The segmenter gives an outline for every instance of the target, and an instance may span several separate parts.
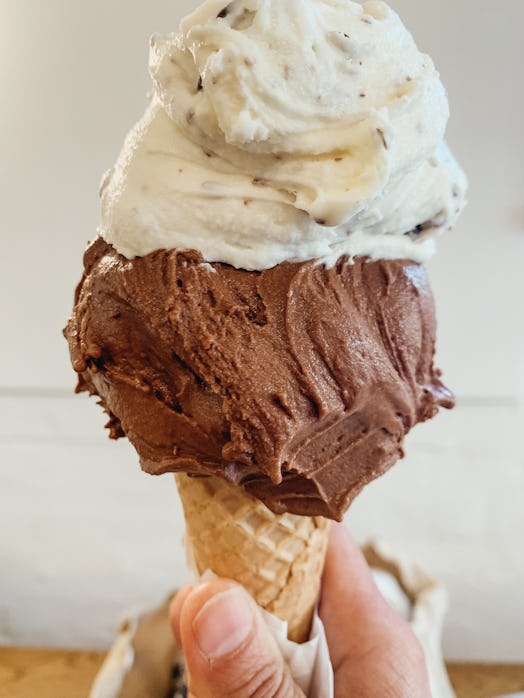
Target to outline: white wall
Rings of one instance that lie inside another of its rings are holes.
[[[142,112],[149,83],[146,68],[149,33],[175,29],[181,15],[193,5],[191,1],[135,3],[119,0],[78,3],[67,0],[0,0],[0,193],[1,209],[0,302],[2,306],[0,385],[0,642],[96,646],[107,643],[119,612],[132,604],[154,601],[184,577],[179,507],[169,478],[152,479],[141,474],[129,445],[108,443],[101,427],[103,420],[93,401],[71,395],[74,378],[60,331],[71,308],[73,288],[80,275],[82,250],[98,223],[97,188],[101,173],[113,163],[126,130]],[[364,493],[348,514],[348,524],[358,536],[380,535],[417,558],[447,583],[452,600],[445,645],[449,657],[524,660],[524,449],[522,442],[524,379],[523,265],[524,261],[524,89],[522,81],[524,2],[511,0],[499,5],[483,0],[391,0],[424,48],[434,57],[448,88],[453,112],[448,138],[471,178],[470,206],[456,231],[443,239],[431,269],[440,314],[439,359],[447,380],[459,395],[459,408],[418,429],[408,441],[408,458]]]

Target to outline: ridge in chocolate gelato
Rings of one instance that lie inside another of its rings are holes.
[[[332,268],[317,262],[285,263],[261,272],[247,272],[219,263],[206,263],[197,251],[162,250],[129,261],[99,237],[85,252],[83,277],[77,289],[73,315],[65,329],[75,370],[80,374],[78,390],[98,395],[110,416],[109,429],[113,439],[126,435],[138,451],[143,469],[153,475],[180,470],[196,476],[221,475],[263,501],[272,511],[340,518],[364,485],[383,473],[401,456],[404,436],[415,424],[434,416],[439,407],[453,407],[453,398],[434,367],[435,321],[433,298],[423,265],[404,260],[341,259]]]

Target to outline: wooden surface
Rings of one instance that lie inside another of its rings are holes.
[[[48,650],[35,650],[0,648],[0,698],[87,698],[91,684],[103,660],[104,654],[95,652],[71,652]]]
[[[0,648],[0,698],[87,698],[92,681],[103,660],[103,654],[95,652],[69,652],[54,650],[40,650]],[[454,664],[449,666],[450,675],[458,698],[492,698],[497,695],[519,691],[524,691],[524,666],[495,665]]]
[[[448,666],[449,673],[458,698],[492,698],[500,695],[524,691],[524,665],[487,665],[453,664]]]

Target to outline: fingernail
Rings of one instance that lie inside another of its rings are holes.
[[[254,619],[252,608],[242,589],[237,586],[215,595],[201,609],[193,621],[193,627],[198,644],[202,653],[211,659],[223,657],[233,652],[242,645],[252,630]]]

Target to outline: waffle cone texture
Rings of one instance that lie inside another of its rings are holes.
[[[196,570],[199,575],[209,569],[218,576],[232,579],[243,585],[261,607],[288,623],[288,638],[301,643],[308,640],[313,613],[318,597],[328,538],[328,521],[321,517],[304,517],[290,514],[276,515],[261,502],[219,477],[191,478],[184,474],[176,474],[175,478],[185,514],[187,544],[191,546]]]

